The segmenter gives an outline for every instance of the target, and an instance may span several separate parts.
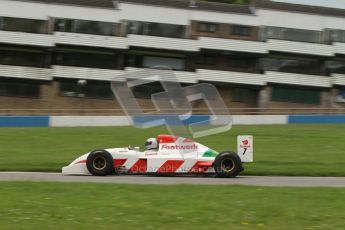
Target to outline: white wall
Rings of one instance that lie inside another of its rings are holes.
[[[324,16],[313,14],[299,13],[264,9],[260,9],[255,12],[258,16],[259,23],[260,25],[281,27],[294,28],[310,30],[322,30],[325,28],[341,29],[344,30],[345,28],[345,19],[338,17]]]
[[[260,26],[260,22],[256,16],[254,15],[239,14],[233,13],[225,13],[209,11],[202,11],[192,10],[190,16],[190,20],[203,21],[214,22],[221,23],[236,24],[256,26]]]
[[[321,15],[282,11],[266,9],[259,9],[255,11],[256,15],[251,15],[231,13],[226,13],[193,9],[182,9],[148,5],[127,3],[120,3],[119,10],[102,8],[56,4],[37,3],[21,1],[0,0],[0,16],[19,17],[37,19],[48,19],[48,17],[58,17],[89,20],[95,20],[111,22],[118,22],[123,19],[166,23],[184,25],[189,25],[191,20],[229,23],[238,24],[260,26],[260,25],[295,28],[313,30],[323,30],[324,28],[345,29],[345,19],[340,17],[322,16]]]
[[[58,17],[75,19],[94,20],[112,22],[118,22],[120,19],[120,11],[109,9],[101,8],[64,5],[53,4],[39,3],[16,1],[6,0],[0,0],[0,16],[17,17],[46,20],[50,17]]]
[[[50,116],[50,122],[49,127],[80,127],[101,126],[130,126],[131,124],[126,116]],[[232,115],[234,125],[239,125],[270,124],[287,124],[288,120],[288,115]],[[217,121],[212,124],[217,125]],[[222,119],[220,115],[220,120]]]
[[[189,25],[189,10],[187,9],[170,8],[166,7],[152,6],[148,5],[121,3],[120,6],[121,15],[122,19],[142,21],[166,23],[170,24]]]
[[[49,126],[52,127],[81,127],[100,126],[129,126],[130,124],[129,120],[124,116],[51,116],[50,118],[50,122]]]
[[[113,22],[119,22],[121,18],[121,12],[117,11],[118,10],[106,9],[97,8],[85,7],[69,6],[63,5],[51,5],[53,6],[49,7],[49,12],[48,16],[55,17],[59,17],[77,19],[81,19],[98,21]]]
[[[276,124],[287,124],[288,122],[288,115],[234,115],[233,118],[233,125],[251,125]]]
[[[345,18],[337,17],[324,17],[323,27],[325,28],[336,29],[344,30],[345,28]]]
[[[248,25],[258,25],[259,22],[255,16],[251,15],[231,13],[226,13],[211,11],[197,10],[197,8],[187,9],[189,8],[183,9],[171,8],[160,6],[145,5],[137,4],[139,5],[124,3],[120,3],[120,9],[122,12],[122,17],[123,19],[143,21],[153,22],[157,22],[173,24],[185,25],[189,25],[191,20],[204,21],[224,23],[230,23]]]
[[[3,16],[14,17],[18,17],[34,19],[39,19],[46,20],[47,18],[47,4],[42,4],[26,2],[21,2],[4,0],[0,0],[0,15]]]

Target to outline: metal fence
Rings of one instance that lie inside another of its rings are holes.
[[[71,116],[75,115],[102,116],[106,116],[125,115],[122,109],[0,109],[0,116]],[[230,113],[234,115],[272,115],[295,114],[345,114],[345,107],[343,108],[268,108],[264,109],[260,108],[229,108]],[[204,114],[212,114],[208,108],[198,108],[193,110],[193,115]],[[154,110],[145,109],[142,111],[143,113],[158,114]],[[170,112],[173,114],[181,114],[183,111],[175,110]],[[222,114],[222,110],[214,110],[218,114]]]

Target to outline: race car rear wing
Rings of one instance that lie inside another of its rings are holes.
[[[237,137],[237,152],[240,157],[242,162],[253,162],[253,136],[247,135],[242,135]]]

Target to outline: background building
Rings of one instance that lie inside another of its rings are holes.
[[[123,0],[119,1],[103,0],[29,0],[25,1],[9,0],[1,0],[0,5],[0,102],[1,114],[73,114],[77,113],[94,114],[113,114],[121,111],[110,89],[110,79],[127,72],[159,65],[166,65],[172,67],[183,86],[207,81],[216,85],[225,101],[234,113],[310,113],[343,111],[344,106],[345,78],[345,10],[274,2],[266,0],[253,1],[250,5],[236,5],[184,0]],[[142,105],[148,109],[152,108],[149,96],[158,89],[151,85],[146,88],[139,89],[138,96]],[[203,113],[204,105],[196,102],[195,106],[197,113]]]

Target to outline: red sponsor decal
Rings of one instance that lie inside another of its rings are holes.
[[[175,142],[177,139],[177,137],[170,135],[161,134],[160,136],[159,134],[157,138],[158,142],[159,143],[175,143]]]
[[[170,145],[164,144],[161,146],[161,150],[194,150],[198,149],[198,146],[195,144],[189,145],[191,144],[181,145]]]
[[[128,160],[126,159],[114,159],[114,168],[120,167],[120,166],[124,165],[124,163]]]
[[[249,142],[246,138],[245,140],[242,140],[242,144],[239,146],[242,148],[250,148],[251,146],[250,147]]]
[[[176,171],[184,162],[184,160],[167,160],[157,171],[157,173],[172,173],[176,172]]]
[[[145,154],[145,156],[149,156],[156,155],[159,153],[156,151],[146,151]]]
[[[140,159],[127,171],[130,173],[146,173],[147,169],[147,160],[145,159]]]
[[[203,173],[207,172],[208,168],[213,166],[213,161],[197,161],[189,171],[189,173]]]

